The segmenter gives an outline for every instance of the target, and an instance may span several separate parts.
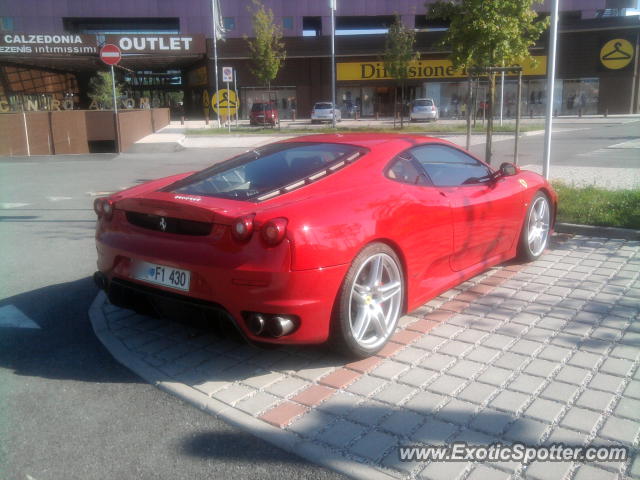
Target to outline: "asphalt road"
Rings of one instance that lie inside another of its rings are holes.
[[[94,336],[86,313],[97,291],[89,278],[95,269],[93,198],[97,195],[118,190],[152,178],[199,168],[238,152],[241,148],[201,150],[187,150],[173,154],[138,154],[19,159],[0,159],[0,237],[2,241],[0,296],[0,479],[186,478],[339,478],[337,474],[329,472],[259,440],[185,404],[147,384],[114,361]],[[576,125],[562,124],[554,138],[554,164],[640,167],[637,149],[606,149],[611,145],[639,138],[640,124],[582,123]],[[539,163],[542,155],[542,136],[526,137],[521,143],[521,164]],[[3,327],[2,318],[14,306],[40,328]],[[495,143],[495,163],[508,160],[512,141]],[[481,144],[473,149],[482,154]]]
[[[603,119],[587,119],[573,123],[564,122],[555,125],[552,140],[551,166],[557,166],[620,168],[640,168],[639,145],[634,148],[621,148],[623,143],[635,141],[636,145],[640,140],[640,118],[611,120],[609,124]],[[542,165],[543,159],[544,134],[521,137],[519,148],[519,165]],[[494,142],[492,165],[499,165],[503,162],[513,162],[514,141]],[[481,158],[485,157],[485,144],[472,146],[471,151]]]
[[[86,311],[98,292],[89,276],[95,271],[93,193],[117,190],[144,180],[197,168],[230,155],[239,150],[193,151],[170,155],[130,155],[67,159],[35,159],[25,162],[0,162],[0,236],[2,243],[0,310],[12,304],[41,328],[3,327],[0,314],[0,480],[167,478],[173,479],[250,478],[343,478],[279,449],[202,412],[145,383],[114,360],[94,336]]]

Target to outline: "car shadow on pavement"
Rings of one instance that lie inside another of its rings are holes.
[[[118,364],[95,336],[87,313],[90,305],[96,296],[97,290],[91,278],[87,277],[79,280],[45,287],[13,296],[0,301],[1,308],[12,304],[41,328],[0,327],[0,367],[13,371],[16,375],[91,382],[140,382],[139,378],[127,369]]]
[[[348,478],[337,472],[322,468],[314,467],[307,471],[303,470],[309,466],[309,462],[298,455],[283,455],[280,447],[265,445],[263,440],[257,437],[239,432],[224,431],[220,433],[198,433],[184,438],[177,448],[179,454],[196,459],[207,461],[210,465],[216,465],[216,461],[224,460],[228,464],[238,463],[238,475],[245,477],[240,474],[242,466],[251,465],[250,478],[287,478],[291,477],[318,480]],[[273,465],[279,465],[279,475],[273,473]],[[211,478],[215,478],[214,473]]]
[[[287,428],[303,441],[317,444],[315,457],[320,459],[325,448],[363,462],[372,462],[376,464],[389,466],[401,464],[397,447],[423,445],[447,445],[453,442],[464,442],[470,445],[488,445],[499,442],[504,445],[516,442],[534,444],[539,440],[535,433],[513,423],[513,417],[507,413],[485,410],[474,416],[471,410],[453,409],[443,409],[438,413],[428,406],[412,406],[411,411],[391,405],[384,407],[360,405],[329,406],[330,401],[326,407],[318,406],[322,413],[315,412],[311,421],[303,415],[292,422]],[[246,461],[261,463],[278,461],[249,448],[245,449],[229,447],[238,444],[226,434],[218,434],[211,432],[185,437],[180,446],[180,453],[200,458]],[[358,440],[367,436],[371,428],[381,440],[370,444],[368,449],[358,451]],[[394,421],[399,413],[412,415],[412,426],[403,425]],[[508,438],[482,432],[497,431],[510,423],[515,427],[509,430]]]

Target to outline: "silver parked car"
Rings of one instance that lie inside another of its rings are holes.
[[[418,98],[413,101],[411,107],[410,115],[410,119],[412,122],[420,120],[432,121],[436,121],[439,117],[439,113],[434,101],[430,98]]]
[[[333,117],[333,106],[332,102],[317,102],[314,106],[312,111],[311,118],[311,123],[331,122]],[[336,108],[335,113],[336,121],[341,121],[341,113],[340,109]]]

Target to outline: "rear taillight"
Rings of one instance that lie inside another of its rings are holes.
[[[99,218],[104,218],[109,221],[113,216],[114,204],[113,200],[106,198],[99,198],[94,201],[94,210]]]
[[[98,198],[94,200],[93,206],[94,210],[98,217],[102,216],[103,212],[103,200],[102,198]]]
[[[103,210],[104,218],[108,220],[112,218],[114,209],[113,202],[111,199],[105,199],[103,203]]]
[[[249,240],[253,232],[253,226],[254,214],[253,214],[240,217],[235,220],[232,225],[232,235],[237,241],[241,242],[245,242]]]
[[[282,241],[286,235],[286,230],[288,221],[284,218],[276,218],[268,221],[263,225],[261,231],[263,240],[267,245],[271,246],[275,246],[282,242]]]

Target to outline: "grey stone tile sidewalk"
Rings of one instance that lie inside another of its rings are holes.
[[[556,237],[550,249],[537,263],[498,267],[444,294],[403,318],[392,341],[378,356],[351,364],[320,346],[259,350],[231,340],[218,339],[199,328],[144,317],[112,307],[100,296],[91,314],[97,333],[118,360],[147,378],[201,406],[212,404],[210,411],[253,430],[264,438],[315,461],[357,477],[494,479],[523,477],[535,479],[640,478],[640,369],[640,242],[582,237]],[[536,462],[528,466],[515,462],[400,462],[397,445],[446,444],[455,440],[478,445],[520,442],[533,446],[562,442],[573,445],[622,445],[630,449],[631,459],[625,462],[566,463]]]

